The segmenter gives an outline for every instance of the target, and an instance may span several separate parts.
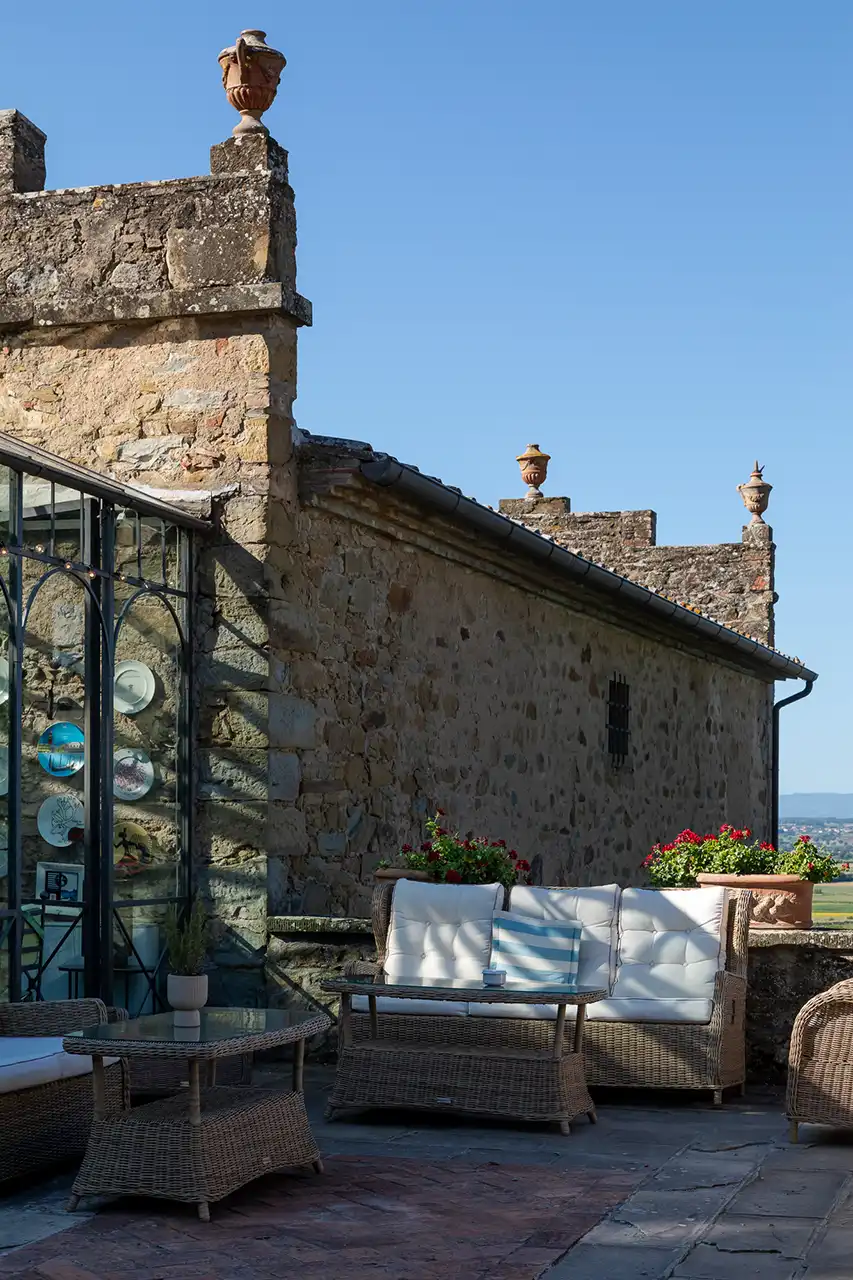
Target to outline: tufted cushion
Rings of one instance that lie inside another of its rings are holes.
[[[657,890],[624,889],[621,900],[617,975],[611,999],[589,1008],[591,1020],[707,1022],[710,1018],[717,974],[725,965],[723,938],[727,896],[725,888],[710,888]]]
[[[577,922],[581,924],[581,942],[577,983],[581,987],[610,989],[615,981],[618,943],[617,933],[620,897],[620,887],[616,884],[581,888],[552,889],[524,886],[513,887],[510,897],[510,910],[539,920]]]
[[[457,978],[481,980],[483,968],[488,965],[491,947],[492,918],[503,902],[503,888],[500,884],[480,885],[432,884],[401,880],[395,885],[384,970],[389,979],[424,978]]]

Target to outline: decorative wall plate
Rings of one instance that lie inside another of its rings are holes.
[[[117,822],[114,832],[114,867],[117,875],[130,876],[142,871],[154,861],[155,845],[153,839],[141,825],[131,822]]]
[[[148,755],[139,748],[123,748],[115,751],[114,764],[114,793],[117,799],[130,802],[140,799],[149,792],[154,782],[155,774],[154,767]]]
[[[116,711],[129,716],[136,715],[149,705],[154,696],[156,688],[155,678],[150,668],[140,661],[126,660],[116,664],[114,682],[114,703]]]
[[[9,666],[7,657],[0,657],[0,705],[6,702],[9,696]]]
[[[84,806],[76,796],[63,794],[50,797],[38,809],[37,822],[39,833],[50,844],[56,847],[66,847],[73,843],[69,833],[75,829],[82,829],[84,825]]]
[[[84,734],[79,726],[70,722],[57,722],[44,731],[38,740],[38,760],[43,769],[54,777],[68,777],[79,771],[84,765]]]

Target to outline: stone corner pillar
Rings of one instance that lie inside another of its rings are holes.
[[[46,134],[16,109],[0,110],[0,194],[33,192],[44,190],[46,178],[45,155]]]

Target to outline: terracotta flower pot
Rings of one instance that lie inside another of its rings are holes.
[[[433,879],[424,871],[395,867],[377,868],[374,872],[374,880],[379,881],[396,881],[402,879],[423,882],[429,882]]]
[[[167,998],[174,1011],[173,1019],[175,1026],[188,1027],[198,1027],[200,1023],[200,1010],[207,1004],[208,994],[208,974],[190,975],[179,975],[170,973],[167,977]]]
[[[812,925],[812,907],[814,884],[793,875],[718,875],[701,873],[696,877],[700,885],[717,885],[734,888],[749,889],[753,893],[750,926],[756,929],[810,929]]]

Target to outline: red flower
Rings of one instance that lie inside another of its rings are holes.
[[[432,846],[430,842],[424,842],[420,847],[422,852],[426,852],[426,853],[430,852]]]
[[[506,840],[500,839],[495,842],[496,847],[506,848]]]
[[[408,844],[404,844],[402,847],[402,853],[408,853],[412,852],[412,846]]]
[[[517,860],[518,856],[516,850],[510,850],[509,852],[509,856]]]
[[[427,861],[431,863],[435,862],[440,860],[442,856],[440,852],[434,850],[430,850],[428,854]]]
[[[445,877],[447,883],[461,883],[462,879],[461,873],[455,869],[451,868],[447,870]]]
[[[753,831],[749,828],[744,828],[742,832],[742,837],[747,838],[751,837]]]
[[[809,835],[803,833],[799,838],[802,842],[807,844],[811,843],[811,839]]]
[[[773,844],[765,841],[760,843],[759,848],[764,851],[776,852],[775,848]]]
[[[527,860],[523,859],[518,859],[516,863],[516,867],[518,871],[525,872],[530,872],[530,864]]]
[[[445,811],[441,808],[437,808],[436,813],[437,816],[446,816]]]
[[[731,824],[723,824],[720,828],[720,832],[721,834],[732,831],[732,827]]]
[[[843,870],[848,871],[850,868],[850,864],[847,862],[841,864],[843,869]]]
[[[440,827],[436,827],[436,836],[439,837],[446,835],[446,830]]]
[[[811,871],[814,867],[814,862],[809,862],[807,865],[807,869]]]

